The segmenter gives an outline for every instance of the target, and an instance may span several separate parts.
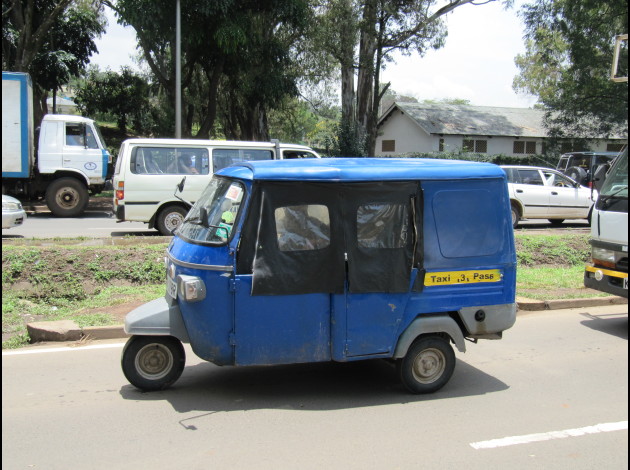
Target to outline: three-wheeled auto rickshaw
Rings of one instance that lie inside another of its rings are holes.
[[[166,252],[166,295],[128,313],[124,330],[131,335],[122,353],[122,368],[129,382],[143,390],[160,390],[174,384],[186,365],[183,343],[189,343],[196,356],[218,365],[264,365],[385,358],[396,360],[403,385],[412,393],[431,393],[446,385],[455,368],[455,355],[451,344],[464,353],[466,340],[497,339],[515,323],[516,258],[506,175],[497,165],[447,160],[417,159],[372,159],[366,158],[247,162],[219,170],[176,232]]]

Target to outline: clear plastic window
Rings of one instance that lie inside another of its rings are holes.
[[[277,208],[274,212],[278,244],[280,251],[295,251],[314,250],[326,248],[330,245],[330,221],[328,209],[325,205],[300,205],[296,206],[289,206]]]
[[[409,222],[408,209],[406,205],[398,204],[371,204],[358,207],[357,214],[357,238],[358,246],[362,248],[401,248],[405,247],[407,242],[409,229]]]

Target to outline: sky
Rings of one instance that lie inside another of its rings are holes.
[[[395,62],[388,63],[381,76],[382,83],[391,82],[391,89],[399,94],[416,97],[420,102],[425,99],[436,100],[451,98],[466,99],[473,105],[480,106],[515,107],[531,107],[537,101],[534,96],[515,93],[512,88],[512,81],[518,70],[514,63],[515,56],[524,52],[523,25],[516,13],[523,0],[515,0],[515,6],[507,11],[499,1],[477,6],[469,4],[458,8],[445,17],[449,33],[444,47],[436,51],[432,50],[421,58],[417,53],[410,56],[395,56]],[[120,70],[121,66],[137,67],[133,59],[137,54],[134,28],[118,25],[111,10],[105,9],[108,20],[107,31],[96,43],[99,53],[93,56],[90,63],[98,65],[102,69]]]

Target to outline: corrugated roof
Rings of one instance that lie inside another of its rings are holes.
[[[382,116],[379,125],[383,123],[396,108],[400,110],[409,117],[428,134],[475,135],[500,136],[538,137],[546,137],[546,132],[542,124],[544,112],[536,109],[442,104],[402,103],[397,102]]]

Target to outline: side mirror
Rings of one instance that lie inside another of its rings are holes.
[[[174,197],[175,197],[184,203],[190,208],[194,205],[189,201],[183,199],[178,193],[182,193],[185,185],[186,177],[184,176],[183,178],[177,185],[174,192]]]
[[[178,183],[177,188],[177,189],[180,193],[184,191],[183,190],[185,186],[186,177],[184,176],[182,180]]]
[[[199,214],[200,220],[201,225],[205,227],[209,227],[208,217],[208,213],[206,208],[201,206]]]

